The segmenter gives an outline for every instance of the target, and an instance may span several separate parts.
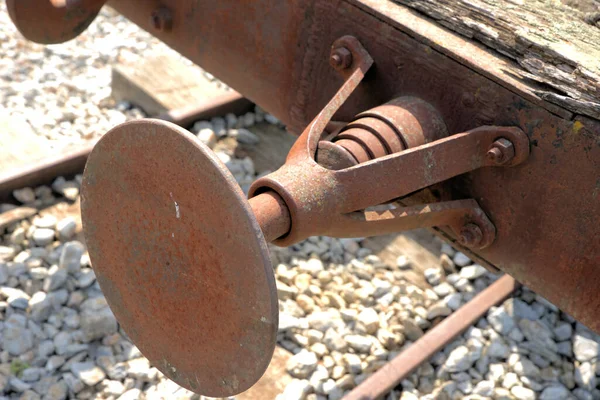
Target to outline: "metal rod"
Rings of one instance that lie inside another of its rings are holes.
[[[284,235],[289,232],[291,225],[291,218],[288,208],[282,198],[278,194],[273,191],[268,191],[249,199],[250,206],[268,243]]]
[[[432,329],[408,348],[345,396],[343,400],[375,400],[385,395],[390,391],[401,381],[476,321],[492,307],[505,299],[519,286],[518,282],[509,275],[505,275],[476,296],[469,302]]]

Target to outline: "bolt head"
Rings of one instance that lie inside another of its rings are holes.
[[[475,247],[481,244],[483,240],[483,233],[480,227],[474,223],[470,223],[463,226],[460,232],[460,235],[457,241],[462,245],[466,247]]]
[[[508,140],[504,138],[498,139],[491,145],[486,154],[489,160],[498,165],[503,165],[511,161],[515,156],[515,151],[513,143]]]
[[[172,16],[171,12],[168,8],[164,7],[159,7],[152,12],[151,17],[151,23],[154,29],[158,31],[162,31],[167,32],[171,31],[173,23],[172,22]]]
[[[330,65],[335,69],[339,71],[349,68],[352,64],[353,59],[352,54],[350,50],[344,47],[339,47],[333,49],[330,56]]]

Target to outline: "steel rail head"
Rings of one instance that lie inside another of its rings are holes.
[[[470,301],[430,330],[422,337],[384,366],[364,381],[343,398],[347,400],[373,400],[380,399],[411,373],[471,325],[487,312],[489,308],[501,302],[513,293],[519,286],[518,282],[508,275],[504,275],[490,286],[481,292]]]

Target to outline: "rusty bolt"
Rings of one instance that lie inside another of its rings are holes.
[[[466,92],[461,96],[461,101],[464,106],[467,107],[472,107],[475,105],[476,101],[475,97],[470,93]]]
[[[349,68],[352,64],[353,58],[351,51],[345,47],[339,47],[333,49],[331,53],[330,60],[330,65],[335,69],[339,71]]]
[[[480,245],[483,240],[483,234],[480,228],[477,224],[472,223],[468,223],[463,226],[460,232],[460,237],[459,235],[458,242],[465,247],[474,247]]]
[[[158,31],[165,32],[169,32],[172,30],[173,20],[171,11],[167,7],[161,6],[156,9],[152,12],[151,19],[152,26]]]
[[[498,165],[502,165],[507,163],[512,160],[515,156],[515,151],[513,143],[508,140],[504,138],[498,139],[491,145],[486,154],[488,159]]]

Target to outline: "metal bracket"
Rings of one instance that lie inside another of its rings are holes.
[[[342,168],[331,168],[337,159],[331,156],[335,149],[321,141],[331,118],[356,88],[374,61],[356,38],[346,36],[337,40],[332,47],[330,62],[346,79],[336,94],[307,127],[292,148],[283,167],[273,173],[254,182],[249,193],[250,198],[270,190],[274,191],[282,197],[289,210],[292,226],[287,234],[275,240],[275,244],[286,246],[315,234],[342,237],[371,236],[421,227],[449,226],[462,244],[470,247],[485,248],[495,240],[495,227],[474,199],[443,202],[406,207],[388,208],[381,212],[370,209],[465,173],[484,167],[517,165],[525,160],[529,153],[529,140],[520,129],[512,127],[482,127],[350,166],[347,158],[341,157],[338,161],[344,164]],[[316,158],[317,149],[328,152],[328,167],[321,166]]]

